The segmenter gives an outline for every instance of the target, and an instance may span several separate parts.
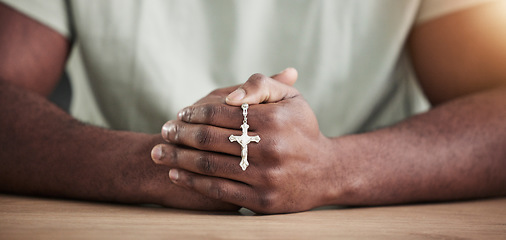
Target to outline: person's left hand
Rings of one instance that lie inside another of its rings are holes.
[[[267,213],[296,212],[306,210],[331,203],[337,195],[341,179],[335,162],[330,160],[330,140],[319,131],[317,120],[307,103],[296,89],[286,84],[256,73],[241,87],[229,95],[231,88],[215,91],[198,103],[182,110],[178,115],[178,120],[167,122],[161,133],[168,142],[183,145],[196,150],[183,152],[159,159],[154,159],[155,163],[171,166],[170,177],[174,183],[196,191],[207,196],[248,208],[256,212]],[[229,141],[229,135],[241,135],[240,127],[243,119],[241,104],[246,102],[250,104],[247,117],[250,126],[248,135],[259,135],[262,140],[258,143],[251,142],[248,146],[248,156],[249,166],[244,172],[239,165],[241,148],[238,143]],[[296,72],[294,68],[286,70]],[[163,149],[165,145],[158,145]]]

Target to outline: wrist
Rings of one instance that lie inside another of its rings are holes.
[[[324,197],[325,201],[325,205],[354,205],[357,201],[357,195],[363,183],[363,180],[361,180],[359,171],[360,167],[360,161],[359,152],[355,150],[356,146],[355,135],[341,136],[343,137],[328,138],[326,151],[327,155],[326,159],[328,163],[326,167],[329,181],[329,188],[326,195]]]
[[[163,141],[160,134],[154,135],[126,132],[119,132],[118,136],[122,143],[115,150],[108,153],[109,157],[104,158],[104,161],[110,161],[112,164],[111,174],[115,176],[110,187],[113,201],[127,203],[149,203],[160,204],[161,193],[155,189],[161,189],[156,186],[161,184],[166,175],[166,181],[171,182],[168,178],[168,170],[163,167],[157,166],[152,162],[150,155],[152,148]]]

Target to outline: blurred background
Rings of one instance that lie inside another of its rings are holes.
[[[70,83],[68,75],[65,71],[62,77],[61,78],[59,83],[53,92],[50,96],[49,99],[59,107],[67,112],[69,112],[71,96],[72,96],[72,92]]]

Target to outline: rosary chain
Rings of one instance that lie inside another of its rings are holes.
[[[243,123],[247,123],[247,110],[249,106],[247,103],[243,103],[245,104],[241,104],[243,105],[241,106],[243,110]]]

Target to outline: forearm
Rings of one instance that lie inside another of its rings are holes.
[[[3,115],[0,119],[0,145],[2,149],[0,153],[0,159],[2,166],[0,170],[0,191],[27,194],[33,194],[105,201],[138,202],[146,201],[149,193],[144,190],[149,188],[141,185],[147,184],[148,176],[157,176],[156,172],[169,171],[160,167],[155,167],[150,158],[150,149],[162,139],[156,136],[138,133],[118,132],[82,124],[41,97],[18,87],[0,81],[0,111]]]
[[[333,187],[343,189],[333,202],[337,204],[372,205],[427,201],[450,200],[506,195],[506,189],[506,124],[506,89],[502,88],[465,97],[443,104],[425,113],[413,117],[391,127],[365,134],[351,135],[333,139],[334,154],[330,158],[334,159],[336,175],[340,176],[345,173],[344,182],[338,183]]]

